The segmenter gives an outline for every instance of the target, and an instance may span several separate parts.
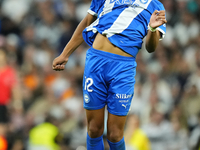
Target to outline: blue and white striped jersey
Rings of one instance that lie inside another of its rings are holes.
[[[147,34],[148,26],[149,21],[152,14],[155,10],[164,10],[163,4],[157,0],[92,0],[90,8],[87,12],[91,14],[97,16],[97,19],[89,26],[83,31],[83,37],[87,44],[91,46],[98,32],[101,34],[106,35],[110,42],[116,46],[135,57],[142,45],[143,39]],[[166,25],[164,24],[157,29],[162,33],[162,37],[164,37],[166,30]]]

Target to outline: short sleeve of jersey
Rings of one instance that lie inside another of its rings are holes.
[[[97,16],[98,14],[98,10],[99,12],[100,8],[104,2],[104,0],[92,0],[90,7],[88,11],[88,13],[90,13],[92,15]]]
[[[156,29],[159,30],[162,34],[162,36],[160,40],[162,40],[164,38],[166,31],[166,24],[164,24],[160,26]],[[159,5],[158,11],[159,10],[165,10],[164,6],[163,5]]]

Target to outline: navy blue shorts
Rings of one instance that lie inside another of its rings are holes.
[[[84,108],[90,110],[94,110],[103,108],[106,104],[109,113],[120,116],[124,116],[128,114],[130,107],[132,98],[134,93],[134,89],[136,70],[137,65],[134,57],[127,57],[114,54],[94,49],[95,48],[91,48],[87,51],[86,56],[85,69],[83,79],[83,90]]]

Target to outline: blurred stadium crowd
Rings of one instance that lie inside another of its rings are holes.
[[[91,2],[90,0],[0,0],[0,117],[2,118],[0,124],[0,150],[8,150],[85,150],[86,132],[86,125],[85,114],[82,104],[82,76],[84,68],[85,54],[88,47],[84,42],[71,56],[64,72],[56,72],[52,70],[51,65],[53,59],[60,54],[65,45],[69,40],[77,25],[86,14]],[[160,42],[156,52],[152,54],[148,54],[143,47],[137,57],[137,70],[135,90],[134,96],[130,113],[125,130],[125,137],[128,150],[200,150],[200,138],[200,16],[200,0],[160,0],[165,6],[168,23],[167,24],[167,33],[164,40]],[[105,141],[105,149],[109,149]]]

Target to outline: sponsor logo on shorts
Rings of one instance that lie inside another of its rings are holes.
[[[119,100],[120,103],[128,103],[130,101],[128,100]]]
[[[121,105],[126,109],[127,105],[126,103],[126,105],[124,104]]]
[[[84,99],[85,103],[89,103],[90,101],[90,99],[88,95],[86,94],[84,94]]]
[[[128,99],[132,97],[134,95],[132,94],[116,94],[116,98],[119,99]]]

